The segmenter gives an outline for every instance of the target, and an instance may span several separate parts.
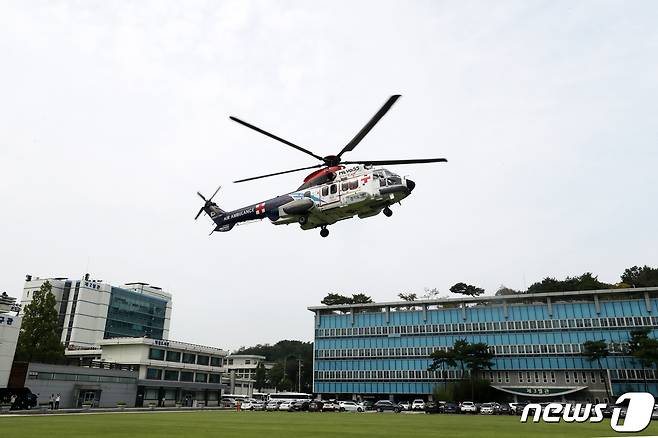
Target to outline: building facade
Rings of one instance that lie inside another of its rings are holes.
[[[256,369],[262,364],[266,371],[271,369],[274,364],[265,362],[266,357],[260,355],[230,354],[226,360],[226,368],[227,372],[231,378],[235,377],[236,383],[233,394],[247,395],[251,395],[254,388],[258,391],[266,393],[275,392],[274,388],[263,387],[259,388],[256,385]],[[244,386],[246,382],[250,382],[248,386]],[[248,392],[251,387],[252,392]]]
[[[461,379],[460,370],[455,368],[432,372],[427,370],[431,362],[429,356],[433,351],[450,349],[456,340],[465,339],[470,343],[485,342],[494,356],[492,369],[483,372],[483,376],[508,399],[607,400],[606,384],[614,396],[629,391],[648,391],[658,395],[658,377],[654,369],[645,369],[624,352],[632,330],[648,328],[654,338],[658,332],[658,288],[638,288],[469,298],[458,298],[366,304],[309,307],[315,314],[314,371],[314,392],[338,397],[407,399],[414,396],[429,398],[435,385]],[[605,340],[611,354],[602,360],[602,370],[581,355],[583,342]]]
[[[16,347],[21,325],[21,317],[19,316],[19,310],[15,305],[16,298],[10,297],[5,293],[0,295],[0,388],[6,388],[8,382],[14,358]]]
[[[81,408],[83,403],[91,403],[93,407],[99,407],[103,408],[116,407],[118,403],[123,403],[128,407],[134,407],[137,390],[138,372],[125,367],[101,363],[97,363],[89,367],[29,363],[23,385],[37,395],[39,403],[49,402],[51,395],[60,397],[60,408]]]
[[[47,281],[51,284],[53,293],[56,299],[56,309],[59,315],[59,324],[61,328],[61,341],[68,348],[74,349],[94,346],[103,339],[119,337],[146,337],[156,339],[168,339],[172,304],[171,295],[158,287],[142,283],[127,283],[118,287],[92,278],[87,274],[83,279],[73,280],[62,278],[34,278],[28,275],[25,282],[21,304],[25,306],[31,302],[33,294]]]
[[[144,338],[116,338],[100,341],[101,353],[101,361],[132,366],[138,371],[137,392],[135,402],[135,406],[146,406],[151,403],[158,405],[173,406],[177,403],[189,406],[198,405],[202,403],[206,406],[217,406],[223,392],[231,388],[231,383],[226,373],[225,363],[228,352],[218,348],[169,340],[159,340]],[[237,383],[249,386],[249,382],[239,379]]]

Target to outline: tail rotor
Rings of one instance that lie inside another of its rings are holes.
[[[204,200],[204,204],[200,209],[196,216],[195,215],[195,220],[197,220],[201,213],[206,209],[212,206],[216,206],[218,205],[211,201],[219,191],[221,189],[221,185],[220,185],[209,199],[206,199],[201,193],[197,191],[197,195],[203,200]]]

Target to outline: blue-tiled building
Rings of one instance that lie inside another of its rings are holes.
[[[309,307],[315,314],[314,371],[314,392],[326,397],[408,399],[415,396],[428,398],[437,384],[461,378],[457,369],[432,372],[426,371],[431,361],[428,357],[435,349],[449,349],[457,339],[487,343],[495,355],[493,368],[484,372],[482,377],[490,380],[492,385],[511,398],[569,399],[599,401],[606,400],[605,381],[614,396],[632,390],[650,390],[655,396],[658,392],[657,372],[652,369],[645,369],[635,360],[624,353],[631,331],[641,328],[650,328],[654,337],[658,329],[658,287],[497,296],[489,296],[363,304]],[[607,341],[611,354],[602,360],[603,370],[580,354],[584,341],[601,339]]]

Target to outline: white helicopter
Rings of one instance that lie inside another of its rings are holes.
[[[303,184],[295,191],[232,211],[223,211],[212,200],[220,188],[207,200],[200,192],[196,193],[205,201],[195,218],[196,220],[203,211],[209,215],[216,225],[213,231],[225,232],[230,230],[239,223],[268,218],[275,225],[297,223],[305,230],[319,227],[321,236],[326,238],[329,234],[328,226],[342,220],[354,217],[364,218],[378,215],[382,211],[386,217],[393,215],[390,206],[409,196],[415,186],[414,182],[378,166],[389,165],[448,162],[443,158],[366,161],[343,161],[341,157],[346,152],[352,151],[392,106],[401,95],[392,95],[373,117],[338,154],[321,157],[312,152],[239,119],[231,116],[232,120],[307,154],[323,162],[321,164],[233,181],[239,183],[303,170],[318,169],[306,177]]]

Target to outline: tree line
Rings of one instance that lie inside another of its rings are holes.
[[[496,296],[532,293],[577,291],[605,289],[615,289],[641,287],[653,287],[658,286],[658,269],[646,265],[641,267],[635,266],[625,269],[620,276],[620,282],[614,283],[606,283],[599,280],[597,276],[590,272],[586,272],[578,276],[567,276],[564,280],[559,280],[553,277],[547,277],[530,285],[526,290],[517,290],[501,285],[495,292]],[[327,305],[338,305],[372,303],[373,301],[371,297],[363,293],[354,294],[350,297],[339,293],[328,293],[320,303]],[[450,293],[474,297],[482,295],[486,292],[483,288],[463,282],[458,282],[449,288]],[[421,299],[431,299],[440,296],[437,288],[425,289],[425,293],[419,296],[416,292],[401,292],[397,295],[401,300],[411,302]]]

